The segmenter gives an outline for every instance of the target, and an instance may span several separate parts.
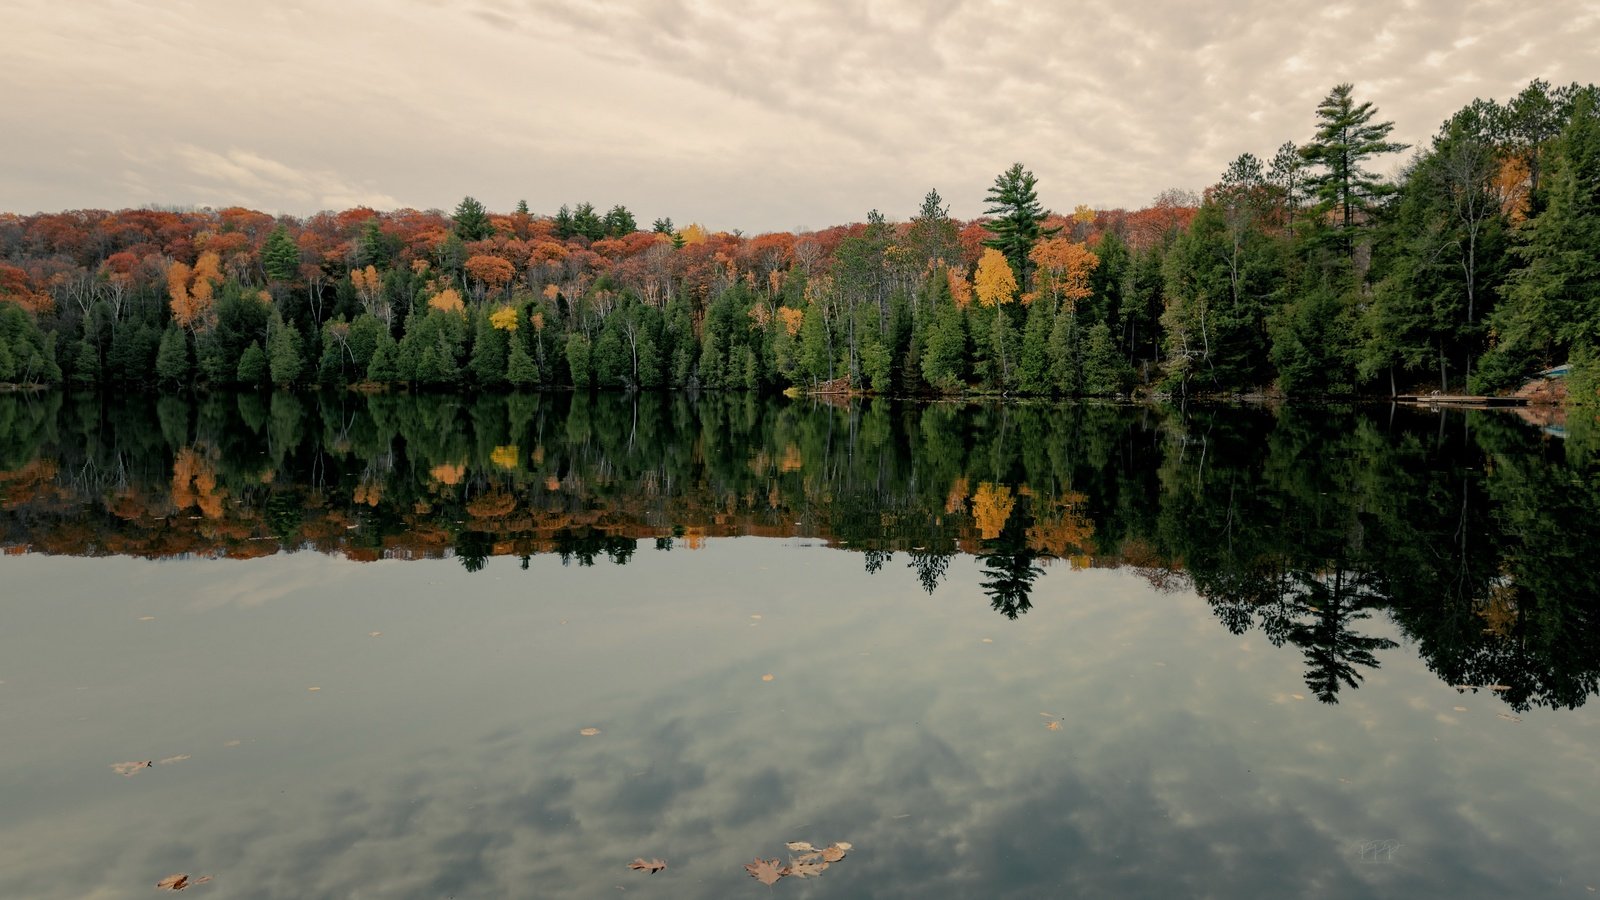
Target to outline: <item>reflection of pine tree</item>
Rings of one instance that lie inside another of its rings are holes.
[[[912,551],[908,567],[916,571],[918,580],[925,591],[931,595],[946,575],[952,554],[927,551]]]
[[[1033,583],[1044,571],[1033,563],[1041,556],[1029,547],[1026,540],[1028,525],[1031,521],[1031,504],[1027,498],[1020,498],[1006,519],[998,537],[982,542],[989,553],[979,558],[984,565],[982,587],[991,600],[992,608],[1012,620],[1031,609],[1031,592]]]
[[[1354,624],[1369,617],[1369,606],[1360,589],[1365,578],[1337,568],[1331,575],[1304,579],[1305,591],[1293,605],[1300,614],[1310,613],[1313,618],[1294,622],[1287,631],[1287,640],[1302,649],[1309,667],[1305,675],[1307,687],[1324,703],[1335,703],[1342,684],[1355,689],[1363,677],[1357,667],[1378,668],[1379,663],[1373,651],[1392,648],[1398,645],[1389,639],[1362,635],[1355,632]]]

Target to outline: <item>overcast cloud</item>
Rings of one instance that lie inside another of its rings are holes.
[[[293,214],[358,205],[450,208],[467,193],[502,211],[524,198],[540,213],[566,202],[625,203],[643,222],[659,216],[752,232],[858,222],[871,207],[906,219],[929,187],[938,187],[958,217],[977,215],[993,176],[1016,159],[1037,172],[1046,206],[1140,207],[1166,187],[1203,188],[1241,151],[1269,155],[1282,141],[1307,139],[1316,102],[1337,82],[1351,81],[1410,144],[1425,140],[1448,114],[1475,97],[1507,98],[1536,76],[1558,83],[1593,80],[1600,11],[1598,0],[1284,2],[1259,0],[1206,5],[1186,1],[1062,3],[905,0],[752,3],[730,0],[602,2],[571,0],[344,0],[338,3],[12,0],[0,17],[0,160],[0,210],[22,212],[87,207],[239,204]]]

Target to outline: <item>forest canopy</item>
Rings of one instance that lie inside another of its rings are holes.
[[[1047,207],[1048,190],[1021,161],[993,177],[982,218],[958,221],[937,189],[903,222],[869,210],[865,221],[811,232],[745,235],[657,218],[646,231],[628,208],[580,202],[540,215],[521,203],[503,214],[468,196],[452,211],[350,209],[297,218],[238,208],[0,213],[0,383],[177,389],[365,384],[435,389],[845,389],[907,395],[966,392],[1074,396],[1132,393],[1334,395],[1422,390],[1492,392],[1513,389],[1547,367],[1571,363],[1571,399],[1593,403],[1600,380],[1600,91],[1537,81],[1507,101],[1477,100],[1450,115],[1426,144],[1411,149],[1390,139],[1392,125],[1348,83],[1335,86],[1308,116],[1304,143],[1286,142],[1270,154],[1240,153],[1201,194],[1168,189],[1142,210]]]

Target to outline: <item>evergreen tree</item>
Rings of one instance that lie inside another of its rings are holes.
[[[572,212],[568,206],[563,204],[553,218],[553,235],[560,240],[567,240],[575,234]]]
[[[287,282],[294,280],[298,275],[300,260],[299,248],[285,225],[280,224],[270,232],[261,252],[262,265],[268,278],[276,281]]]
[[[1131,381],[1132,372],[1117,347],[1108,325],[1101,320],[1089,328],[1087,339],[1083,352],[1083,364],[1082,387],[1084,393],[1092,395],[1109,395],[1124,392]]]
[[[271,381],[278,386],[290,386],[298,381],[304,368],[301,336],[294,326],[285,322],[280,315],[274,312],[266,351]]]
[[[474,378],[478,385],[486,387],[497,387],[505,384],[508,368],[508,332],[494,327],[486,310],[478,313],[470,365]]]
[[[1051,392],[1052,386],[1049,371],[1048,344],[1058,315],[1054,310],[1055,303],[1051,298],[1038,297],[1029,305],[1018,364],[1017,382],[1020,390],[1033,394],[1046,394]]]
[[[160,341],[156,363],[156,376],[164,386],[180,386],[186,383],[189,377],[191,367],[187,333],[175,323],[168,325]]]
[[[590,389],[593,385],[591,361],[591,342],[587,336],[579,332],[570,335],[566,341],[565,354],[574,389],[581,391]]]
[[[966,349],[966,317],[963,311],[951,302],[937,307],[935,322],[930,332],[927,347],[922,356],[921,373],[925,382],[933,389],[945,392],[955,391],[961,386],[965,375]]]
[[[235,375],[237,381],[242,384],[252,386],[258,386],[266,381],[268,368],[267,357],[258,342],[252,341],[246,348],[239,360]]]
[[[506,378],[514,387],[524,389],[536,386],[541,380],[538,365],[519,340],[512,340],[506,374]]]
[[[482,240],[494,234],[494,228],[483,204],[471,196],[466,196],[458,205],[452,218],[453,233],[465,242]]]
[[[623,206],[615,205],[604,216],[603,223],[606,236],[615,238],[624,236],[634,233],[637,229],[637,223],[632,213]]]
[[[1484,359],[1477,383],[1481,389],[1509,387],[1536,368],[1567,361],[1566,356],[1576,345],[1592,350],[1600,345],[1600,113],[1593,88],[1577,94],[1570,119],[1557,141],[1550,162],[1544,210],[1523,229],[1523,239],[1512,253],[1522,265],[1509,276],[1506,298],[1493,322],[1500,342]]]
[[[1016,275],[1021,291],[1027,293],[1031,286],[1032,261],[1028,256],[1035,242],[1058,232],[1059,228],[1043,229],[1044,210],[1037,200],[1035,175],[1018,162],[997,177],[986,197],[986,213],[996,217],[984,225],[993,236],[983,243],[1002,252]]]
[[[397,358],[398,346],[385,329],[379,337],[376,343],[366,371],[366,379],[371,382],[383,384],[396,383],[406,380]]]
[[[1376,111],[1370,102],[1354,103],[1352,84],[1344,83],[1335,86],[1317,107],[1318,126],[1314,140],[1300,149],[1302,160],[1320,169],[1305,180],[1305,187],[1316,199],[1316,212],[1321,213],[1333,212],[1339,221],[1338,234],[1347,256],[1353,254],[1355,229],[1365,226],[1364,220],[1374,201],[1392,192],[1392,187],[1364,167],[1374,156],[1405,150],[1407,145],[1386,140],[1393,127],[1393,122],[1372,122]]]

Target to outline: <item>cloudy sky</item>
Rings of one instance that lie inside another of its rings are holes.
[[[1410,143],[1425,139],[1448,114],[1476,96],[1506,98],[1532,79],[1593,81],[1600,0],[1359,0],[1355,2],[1131,0],[1055,3],[966,0],[830,0],[812,3],[721,0],[342,0],[336,3],[144,0],[9,0],[0,20],[0,211],[234,204],[293,214],[358,205],[450,208],[468,193],[503,211],[522,198],[545,213],[565,202],[624,203],[644,221],[660,216],[749,231],[812,228],[861,219],[871,207],[906,219],[929,187],[938,187],[959,217],[976,215],[994,175],[1017,159],[1037,173],[1046,206],[1141,206],[1166,187],[1202,188],[1240,151],[1268,154],[1284,140],[1309,137],[1314,106],[1332,84],[1351,80]]]

